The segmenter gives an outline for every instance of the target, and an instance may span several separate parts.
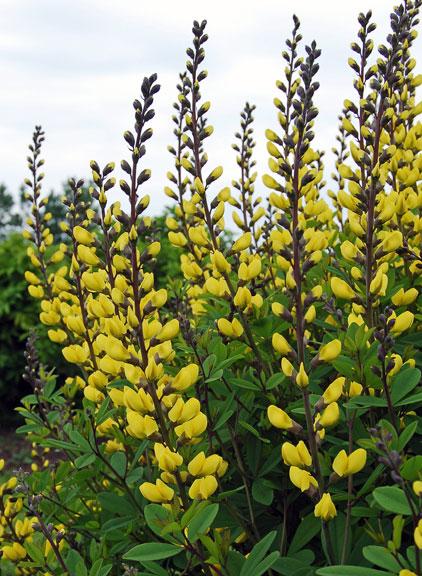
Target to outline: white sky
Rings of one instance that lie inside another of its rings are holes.
[[[193,19],[207,19],[209,40],[206,44],[208,78],[203,84],[203,97],[213,102],[208,118],[216,130],[208,141],[209,169],[223,163],[225,171],[220,183],[226,186],[236,174],[235,153],[231,149],[234,131],[238,130],[240,110],[246,100],[257,105],[255,128],[259,174],[266,171],[265,128],[276,128],[276,114],[271,100],[276,96],[275,82],[285,67],[280,53],[292,27],[292,13],[299,15],[305,42],[316,40],[322,50],[319,78],[321,86],[315,101],[321,112],[316,125],[318,146],[326,150],[327,177],[332,167],[332,155],[328,153],[335,142],[337,120],[344,98],[354,96],[352,86],[353,72],[347,65],[351,41],[356,38],[358,13],[372,8],[378,27],[373,37],[377,43],[383,41],[388,31],[391,2],[386,0],[295,0],[182,0],[0,0],[0,181],[15,193],[26,176],[27,147],[35,124],[42,124],[47,137],[44,149],[46,179],[45,190],[60,189],[60,184],[70,176],[89,177],[89,160],[96,159],[102,167],[108,161],[118,162],[128,154],[121,134],[133,125],[131,101],[138,96],[143,76],[157,71],[162,88],[155,104],[154,137],[148,142],[145,166],[151,168],[153,174],[145,189],[151,196],[151,212],[159,213],[164,205],[171,202],[162,192],[172,160],[165,147],[173,141],[172,104],[176,94],[175,85],[186,60],[185,48],[191,43],[191,24]]]

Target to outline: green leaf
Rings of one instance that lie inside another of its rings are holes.
[[[137,545],[127,552],[123,557],[123,559],[141,562],[141,563],[149,561],[160,560],[172,557],[177,555],[183,551],[183,547],[177,546],[171,544],[154,542],[152,543],[148,543]]]
[[[349,400],[348,404],[351,408],[358,407],[387,407],[387,403],[385,399],[380,397],[372,396],[356,396]]]
[[[321,522],[312,513],[302,519],[302,520],[298,527],[292,540],[288,551],[288,555],[290,556],[301,550],[321,529]]]
[[[261,562],[258,565],[254,570],[253,575],[256,576],[260,576],[265,573],[268,569],[272,567],[276,561],[280,558],[280,553],[277,551],[275,551],[270,554]]]
[[[79,576],[88,576],[88,572],[83,559],[81,555],[74,549],[70,549],[66,557],[65,562],[67,567],[72,575]]]
[[[117,475],[121,477],[125,477],[126,472],[127,462],[126,454],[121,451],[117,451],[112,454],[110,461],[111,465],[117,474]]]
[[[402,476],[405,480],[412,481],[417,480],[422,469],[422,455],[418,455],[411,458],[404,463],[400,470]]]
[[[252,495],[255,500],[260,503],[269,506],[273,500],[274,492],[270,483],[266,479],[262,478],[258,478],[253,482],[252,487]]]
[[[376,488],[373,492],[373,495],[376,502],[382,509],[396,514],[411,515],[411,510],[403,490],[396,486],[384,486]]]
[[[145,506],[144,510],[144,514],[145,520],[149,528],[156,534],[160,537],[162,531],[172,520],[171,513],[160,505],[152,503]]]
[[[219,504],[214,503],[207,506],[201,510],[195,515],[188,525],[188,533],[190,542],[195,542],[200,534],[205,534],[208,529],[212,524],[216,517],[218,513],[219,508]]]
[[[287,379],[286,378],[285,375],[281,372],[277,372],[270,377],[266,383],[266,390],[270,390],[278,386],[283,382]]]
[[[370,562],[375,565],[390,571],[395,572],[399,572],[401,568],[400,565],[394,557],[389,550],[380,546],[370,545],[364,547],[362,551],[364,557]]]
[[[239,424],[246,430],[250,432],[252,434],[262,442],[266,443],[270,443],[270,440],[263,438],[259,435],[258,431],[247,422],[243,420],[239,420]]]
[[[40,567],[45,565],[45,560],[43,552],[40,547],[32,543],[27,540],[24,546],[32,560],[40,566]],[[0,563],[0,567],[1,569],[1,565]]]
[[[411,439],[415,433],[417,429],[418,425],[418,421],[415,421],[406,426],[406,427],[400,435],[399,439],[398,448],[399,452],[400,450],[401,452]]]
[[[353,566],[347,565],[340,565],[336,566],[331,566],[318,569],[316,573],[319,576],[394,576],[392,573],[366,567]]]
[[[266,554],[274,540],[276,535],[276,531],[271,531],[253,547],[253,548],[245,562],[240,573],[240,576],[257,576],[256,570],[258,566],[264,558]],[[277,559],[278,555],[274,560],[274,563]]]
[[[404,398],[420,383],[421,379],[421,372],[419,369],[410,367],[411,368],[406,367],[405,369],[402,368],[394,377],[391,384],[391,397],[393,404],[395,404]]]

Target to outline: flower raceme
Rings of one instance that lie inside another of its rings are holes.
[[[114,458],[136,459],[110,491],[136,491],[134,502],[162,504],[173,521],[165,531],[182,524],[192,572],[230,564],[232,551],[249,553],[265,527],[282,518],[277,492],[283,485],[288,502],[296,490],[299,505],[312,499],[313,514],[325,523],[339,514],[346,524],[344,553],[346,562],[351,541],[358,541],[364,524],[370,538],[372,523],[348,513],[362,496],[359,472],[376,462],[377,452],[357,448],[363,430],[394,428],[398,438],[416,419],[397,386],[408,369],[411,383],[416,380],[418,299],[421,269],[420,174],[418,155],[421,139],[414,93],[417,82],[406,54],[412,37],[403,30],[413,18],[409,0],[405,18],[392,19],[397,32],[372,69],[366,65],[371,49],[369,16],[360,15],[361,56],[355,88],[359,98],[344,101],[330,207],[325,200],[323,154],[313,146],[319,49],[312,43],[301,57],[297,22],[283,58],[288,62],[275,103],[278,125],[266,131],[269,171],[261,180],[270,193],[265,200],[255,193],[260,181],[254,167],[253,106],[245,104],[234,146],[239,174],[228,187],[221,167],[210,167],[205,145],[214,130],[208,123],[209,101],[202,101],[205,34],[198,22],[186,69],[180,77],[174,118],[176,143],[168,148],[174,161],[164,193],[175,203],[166,219],[170,249],[179,256],[177,270],[162,289],[160,244],[156,239],[157,223],[146,215],[150,197],[140,195],[151,172],[141,168],[153,115],[151,107],[157,88],[154,76],[144,80],[141,99],[135,101],[135,132],[124,132],[130,155],[121,168],[130,177],[119,182],[124,201],[110,202],[109,193],[115,185],[112,162],[103,168],[91,161],[93,186],[85,191],[81,182],[70,180],[66,223],[61,227],[67,241],[55,247],[37,175],[28,194],[34,207],[25,235],[32,243],[27,252],[32,268],[25,273],[29,294],[40,302],[40,319],[72,368],[63,393],[71,408],[66,426],[92,425],[98,441],[98,469]],[[212,526],[190,543],[190,514],[219,507],[218,521],[226,521],[234,530]],[[420,526],[406,521],[400,537],[421,544]],[[283,464],[256,478],[257,469],[272,458],[273,450],[280,451]],[[18,563],[22,554],[20,540],[3,548],[3,555]],[[404,464],[413,456],[414,439],[412,435],[399,455]],[[311,541],[319,567],[324,561],[318,541]],[[337,482],[335,496],[328,492],[333,481],[347,477],[349,482]],[[328,455],[347,445],[333,460],[331,476]],[[291,482],[276,482],[271,475],[288,475]],[[412,497],[422,492],[415,475]],[[395,44],[402,46],[400,57],[393,56]],[[238,233],[229,235],[231,216]],[[26,524],[16,528],[25,540]],[[234,549],[240,529],[243,545]],[[272,496],[275,502],[266,508],[262,503]],[[273,487],[263,497],[260,491],[266,485]],[[409,493],[409,479],[399,484]],[[39,133],[31,148],[39,150]],[[218,499],[219,487],[227,493]],[[38,154],[32,164],[35,174]]]

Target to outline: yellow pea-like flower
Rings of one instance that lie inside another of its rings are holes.
[[[315,517],[319,517],[325,521],[328,521],[332,519],[337,515],[337,511],[329,493],[324,493],[318,503],[315,505],[314,512]]]
[[[347,396],[351,398],[357,396],[361,395],[363,390],[363,386],[359,383],[355,381],[351,381],[349,387],[347,391]]]
[[[220,318],[217,322],[217,326],[219,330],[223,335],[233,339],[239,338],[243,333],[243,326],[236,317],[231,322],[225,318]]]
[[[330,342],[324,345],[319,351],[318,356],[319,360],[325,362],[330,362],[336,358],[341,352],[342,346],[340,340],[335,339]]]
[[[107,340],[107,352],[110,357],[114,360],[119,361],[124,361],[130,359],[130,354],[129,352],[120,340],[110,335]]]
[[[179,332],[179,322],[176,318],[168,322],[162,329],[156,337],[158,340],[162,341],[171,340],[176,337]]]
[[[106,281],[105,275],[103,271],[93,272],[89,272],[85,271],[82,275],[82,280],[87,289],[92,292],[100,292],[104,290],[105,286],[105,279]]]
[[[418,290],[415,288],[411,288],[405,292],[403,288],[400,288],[391,298],[392,302],[395,306],[399,306],[408,305],[414,302],[418,296]]]
[[[199,369],[198,365],[194,364],[190,364],[182,368],[174,378],[171,384],[172,389],[179,391],[184,391],[194,385],[198,379],[199,375]]]
[[[302,361],[300,364],[299,370],[296,376],[296,384],[301,388],[306,388],[309,384],[309,378],[304,368],[304,365]]]
[[[218,272],[222,274],[229,273],[231,269],[231,266],[224,256],[220,251],[216,251],[212,253],[211,254],[211,261],[213,265]]]
[[[403,246],[403,236],[401,231],[396,230],[386,235],[385,239],[381,245],[382,249],[387,253],[395,251],[399,248]]]
[[[191,460],[188,466],[188,470],[191,475],[196,477],[203,476],[213,475],[217,473],[223,462],[222,457],[216,454],[211,455],[207,457],[203,451],[201,451]]]
[[[347,455],[345,450],[340,451],[334,460],[332,465],[334,470],[338,476],[342,477],[346,477],[357,473],[363,469],[366,463],[367,455],[366,450],[360,448]]]
[[[97,266],[100,262],[99,257],[95,254],[94,249],[89,247],[82,244],[79,244],[77,248],[77,253],[79,260],[88,265],[93,266]]]
[[[246,232],[239,238],[233,243],[232,248],[231,247],[232,252],[240,252],[246,250],[251,245],[252,237],[251,232]]]
[[[214,475],[209,475],[202,478],[195,479],[189,490],[189,497],[192,499],[202,500],[206,500],[218,489],[218,484],[216,479]]]
[[[285,337],[278,333],[274,333],[272,337],[272,345],[275,351],[282,355],[286,355],[291,351],[291,347],[290,345],[285,338]]]
[[[417,480],[413,482],[412,487],[414,493],[418,496],[422,496],[422,482],[421,480]]]
[[[207,426],[207,416],[201,412],[190,420],[178,426],[176,426],[175,431],[178,437],[185,436],[188,440],[199,436],[206,430]]]
[[[63,330],[60,329],[56,330],[48,330],[48,336],[51,341],[56,343],[60,343],[64,342],[67,338],[67,333]]]
[[[292,376],[294,372],[294,368],[292,364],[288,359],[284,357],[281,362],[281,367],[282,371],[285,376],[290,377]]]
[[[154,453],[158,463],[160,469],[169,472],[174,472],[178,467],[182,465],[183,461],[183,457],[179,454],[177,452],[173,452],[170,448],[160,443],[154,443]]]
[[[343,392],[345,381],[345,377],[338,377],[327,387],[322,396],[324,400],[325,404],[329,404],[335,402],[339,399]]]
[[[301,441],[295,446],[288,442],[283,443],[281,450],[281,453],[284,463],[289,466],[295,466],[301,468],[310,466],[312,463],[312,459],[307,447],[303,441]]]
[[[320,417],[318,421],[319,426],[323,428],[333,426],[337,423],[340,417],[340,411],[337,402],[332,402],[325,408]]]
[[[105,397],[103,393],[99,390],[93,386],[90,385],[86,385],[83,391],[85,398],[95,403],[101,403],[104,399]]]
[[[291,466],[289,472],[289,477],[292,483],[303,492],[310,490],[311,486],[316,487],[318,486],[316,479],[307,471],[300,468],[296,466]]]
[[[155,503],[166,503],[171,501],[174,497],[174,490],[171,488],[160,479],[157,479],[155,484],[149,482],[145,482],[140,486],[140,490],[143,496],[148,500]]]
[[[353,289],[343,280],[337,277],[332,277],[330,283],[331,289],[334,295],[338,298],[349,300],[353,299],[356,295]]]
[[[288,415],[287,413],[280,408],[274,405],[270,405],[267,410],[267,416],[271,424],[275,427],[281,429],[288,430],[292,428],[294,423],[292,419]]]
[[[316,316],[316,309],[314,305],[311,305],[306,312],[304,316],[305,322],[307,322],[309,324],[313,322],[315,320]]]
[[[90,246],[94,241],[94,235],[84,228],[80,226],[75,226],[73,229],[73,234],[75,239],[78,243],[86,246]]]
[[[422,549],[422,519],[420,519],[417,526],[414,531],[414,540],[415,544],[419,550]]]
[[[394,318],[394,324],[391,329],[392,334],[399,334],[407,330],[412,326],[414,319],[414,315],[411,311],[406,311]]]
[[[87,351],[82,346],[75,344],[66,347],[62,349],[62,353],[65,358],[68,362],[78,364],[84,364],[87,360],[89,355]]]
[[[2,556],[3,560],[9,560],[13,562],[19,561],[24,559],[27,555],[26,549],[18,542],[14,542],[14,543],[10,545],[6,545],[1,548]]]
[[[33,285],[37,285],[41,283],[41,281],[33,272],[29,271],[25,271],[24,275],[25,279],[28,283]]]

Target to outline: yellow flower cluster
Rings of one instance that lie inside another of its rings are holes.
[[[98,406],[109,396],[119,415],[100,424],[98,434],[107,438],[106,451],[125,450],[125,446],[117,440],[116,430],[123,428],[128,438],[149,439],[154,461],[161,476],[155,484],[147,482],[140,486],[142,494],[153,502],[169,502],[178,496],[187,507],[187,493],[193,499],[207,499],[217,488],[217,480],[227,468],[219,455],[208,456],[215,465],[203,465],[204,472],[190,473],[190,467],[203,452],[195,453],[194,445],[199,444],[207,428],[208,419],[194,393],[194,387],[199,377],[199,365],[190,363],[175,372],[173,341],[179,336],[179,320],[165,318],[161,311],[168,298],[166,289],[156,289],[154,275],[148,268],[160,250],[160,243],[150,238],[151,219],[142,215],[149,203],[149,197],[138,195],[138,188],[149,176],[149,171],[138,171],[139,145],[146,129],[140,127],[136,136],[125,136],[126,140],[132,142],[132,167],[123,160],[122,165],[136,177],[131,187],[124,181],[119,182],[122,190],[128,194],[131,211],[127,215],[118,202],[108,206],[107,193],[115,184],[115,179],[110,176],[115,166],[110,162],[101,172],[97,162],[90,162],[95,186],[89,192],[92,202],[97,198],[99,205],[98,211],[82,202],[82,182],[70,181],[72,197],[68,204],[68,220],[62,227],[71,240],[70,264],[52,270],[44,251],[45,220],[38,184],[29,196],[33,203],[33,233],[27,234],[33,241],[32,256],[39,264],[39,273],[26,272],[30,293],[33,287],[40,287],[41,308],[40,321],[49,327],[48,336],[54,342],[61,343],[64,358],[79,369],[78,383],[86,399]],[[146,245],[142,247],[141,238],[146,239]],[[150,90],[154,83],[150,78]]]

